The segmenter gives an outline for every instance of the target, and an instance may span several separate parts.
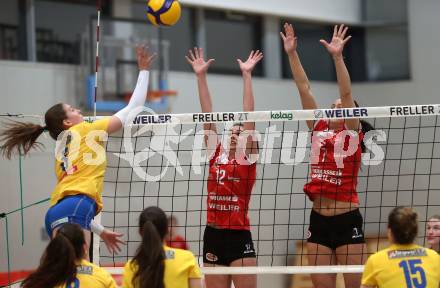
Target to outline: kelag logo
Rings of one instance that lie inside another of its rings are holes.
[[[277,120],[281,120],[285,119],[288,120],[292,120],[293,118],[293,114],[289,112],[281,112],[283,111],[273,112],[271,111],[270,115],[271,119]]]

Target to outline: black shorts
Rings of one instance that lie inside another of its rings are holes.
[[[233,261],[244,258],[255,258],[256,255],[252,239],[251,232],[247,230],[218,229],[208,226],[206,226],[203,239],[203,258],[204,263],[214,264],[226,266],[229,266]]]
[[[358,208],[352,211],[338,215],[332,216],[324,216],[312,210],[310,216],[310,224],[306,242],[320,244],[334,250],[339,247],[344,245],[365,243],[363,228],[363,219]]]

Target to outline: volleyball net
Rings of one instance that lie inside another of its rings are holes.
[[[347,109],[332,109],[213,113],[167,114],[140,114],[133,118],[133,125],[116,135],[109,136],[106,146],[108,163],[103,194],[104,207],[100,216],[102,224],[108,228],[124,234],[125,245],[120,254],[110,254],[97,236],[94,260],[109,269],[113,274],[122,274],[121,265],[132,258],[140,242],[138,230],[138,218],[141,211],[148,206],[158,206],[177,219],[177,233],[185,238],[188,248],[197,256],[202,267],[203,237],[207,214],[209,151],[205,148],[203,124],[215,122],[223,146],[228,147],[231,126],[236,122],[256,122],[255,136],[259,145],[256,167],[257,173],[249,204],[250,226],[257,256],[258,267],[203,267],[203,272],[209,274],[300,274],[323,273],[358,273],[364,268],[358,265],[309,267],[306,244],[312,204],[303,191],[303,185],[311,180],[310,152],[312,135],[304,120],[346,119],[356,117],[368,122],[376,128],[363,138],[366,150],[362,157],[357,186],[368,255],[386,246],[387,217],[390,210],[399,205],[410,206],[418,211],[420,223],[417,243],[425,245],[425,221],[440,210],[440,105],[419,105],[411,106],[374,107]],[[21,255],[40,247],[42,252],[45,246],[34,239],[40,235],[30,235],[30,226],[43,227],[44,214],[48,207],[48,198],[36,199],[34,190],[27,189],[26,176],[31,174],[29,160],[20,156],[11,168],[17,167],[20,172],[17,186],[19,207],[8,207],[0,211],[0,227],[2,231],[0,242],[0,284],[12,283],[23,264]],[[4,114],[2,118],[31,118],[40,119],[36,115]],[[30,221],[30,215],[38,215],[40,224]],[[334,178],[322,171],[322,177]],[[305,280],[295,276],[295,283]]]
[[[311,180],[311,175],[330,181],[339,181],[338,176],[324,171],[311,171],[310,158],[312,132],[306,125],[305,120],[317,121],[321,120],[359,118],[368,122],[375,128],[363,138],[366,149],[362,156],[357,188],[367,247],[366,256],[386,246],[387,217],[390,210],[397,206],[411,206],[420,214],[420,231],[417,242],[423,245],[425,241],[424,224],[429,215],[438,214],[440,207],[440,105],[418,105],[411,106],[375,107],[344,109],[293,110],[248,112],[170,114],[159,115],[149,114],[137,115],[133,120],[133,125],[118,135],[109,137],[107,144],[107,168],[103,198],[104,206],[101,216],[102,225],[124,234],[124,240],[127,244],[119,254],[110,254],[101,242],[99,253],[99,263],[103,265],[118,266],[132,258],[140,242],[138,220],[141,211],[148,206],[160,206],[168,215],[177,218],[177,232],[185,238],[190,250],[203,262],[203,237],[207,215],[207,187],[210,151],[205,148],[203,124],[215,122],[223,146],[228,148],[231,125],[238,122],[256,122],[256,127],[253,136],[258,142],[259,150],[256,156],[256,177],[249,204],[250,225],[259,267],[249,268],[203,268],[206,273],[321,273],[362,272],[362,266],[328,266],[319,268],[301,267],[308,266],[306,244],[312,203],[303,191],[304,184]],[[347,157],[351,152],[346,148],[341,148],[342,157]],[[121,269],[111,270],[121,275]],[[234,207],[216,207],[227,210]]]

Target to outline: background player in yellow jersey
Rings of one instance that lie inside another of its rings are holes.
[[[365,269],[362,278],[362,288],[378,287],[383,288],[438,288],[440,284],[440,257],[435,251],[418,245],[414,243],[418,230],[418,220],[417,213],[408,207],[396,207],[390,213],[388,219],[388,236],[391,246],[370,256],[365,265]]]
[[[440,215],[432,215],[428,220],[426,227],[426,243],[428,248],[432,249],[438,253],[440,254]]]
[[[87,247],[82,229],[79,225],[68,223],[60,227],[48,245],[42,257],[41,262],[36,271],[23,281],[22,287],[27,288],[45,287],[46,288],[80,288],[84,287],[91,288],[117,288],[116,284],[114,280],[108,272],[102,268],[91,263],[84,259],[86,255]]]
[[[149,207],[142,212],[139,219],[139,231],[142,237],[142,241],[133,259],[125,264],[123,276],[123,288],[168,288],[202,288],[200,269],[193,254],[189,251],[175,248],[171,248],[165,245],[165,239],[168,229],[168,224],[167,217],[163,210],[157,207]]]
[[[149,74],[148,70],[155,55],[151,55],[145,47],[137,47],[136,51],[139,73],[137,84],[132,96],[127,106],[112,116],[91,123],[85,122],[81,111],[64,103],[56,104],[45,113],[45,126],[38,125],[33,123],[11,122],[6,125],[7,129],[0,133],[0,139],[3,143],[0,147],[0,151],[6,158],[10,158],[16,152],[26,154],[34,147],[39,146],[37,139],[44,131],[48,131],[51,137],[57,141],[56,150],[56,163],[55,170],[58,183],[51,195],[50,208],[46,214],[45,224],[48,233],[51,237],[54,230],[66,223],[77,223],[85,230],[90,230],[100,235],[109,249],[114,251],[119,248],[118,244],[123,242],[117,238],[123,235],[106,230],[91,220],[102,210],[102,198],[103,180],[106,167],[106,154],[103,144],[109,134],[119,131],[128,119],[130,112],[135,111],[144,105],[148,90]],[[86,233],[86,243],[90,243],[90,233]]]

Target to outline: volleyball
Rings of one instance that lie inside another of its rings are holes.
[[[157,26],[163,25],[164,26],[171,26],[175,24],[180,19],[181,13],[181,8],[179,2],[175,0],[149,0],[147,6],[148,4],[147,11],[147,17],[151,23]]]

